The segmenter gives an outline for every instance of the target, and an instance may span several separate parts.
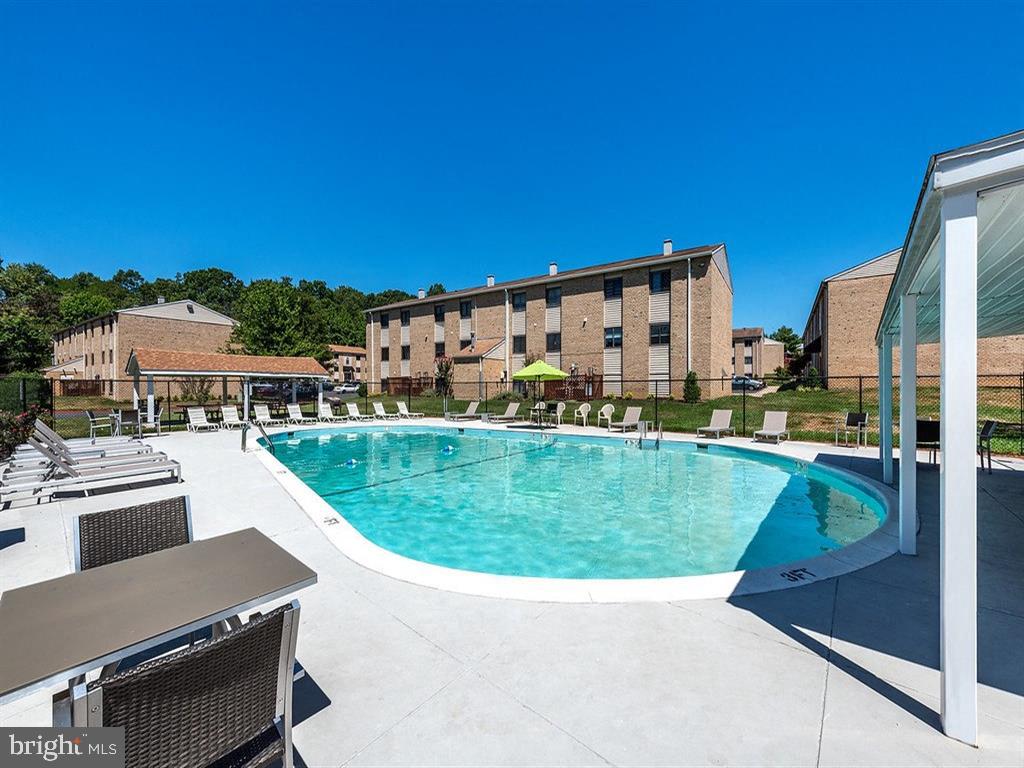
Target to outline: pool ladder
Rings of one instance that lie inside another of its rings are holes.
[[[625,442],[626,445],[636,445],[638,449],[643,449],[643,442],[648,436],[648,429],[646,420],[638,422],[638,434],[635,441],[627,439]],[[659,421],[657,435],[654,440],[654,449],[659,450],[663,435],[663,423]]]

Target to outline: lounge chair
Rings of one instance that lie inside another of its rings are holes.
[[[854,413],[849,411],[842,420],[836,422],[835,429],[835,445],[839,446],[839,435],[841,431],[844,435],[844,445],[849,446],[849,433],[852,431],[855,435],[855,445],[859,447],[862,435],[865,447],[867,444],[867,434],[868,414],[865,412]]]
[[[563,402],[558,402],[556,405],[552,420],[556,425],[560,426],[562,423],[564,413],[566,409],[566,404]]]
[[[400,418],[404,418],[408,419],[415,418],[422,418],[425,414],[421,412],[410,412],[405,401],[398,400],[396,404]]]
[[[389,420],[396,420],[400,418],[400,413],[387,413],[381,401],[373,401],[372,404],[375,417],[380,419]]]
[[[458,421],[479,419],[480,418],[476,413],[479,406],[479,401],[472,401],[469,404],[465,412],[461,413],[446,412],[443,417],[447,420]]]
[[[359,411],[357,404],[349,402],[350,403],[346,403],[347,411],[347,418],[351,420],[362,421],[368,421],[373,420],[374,416],[368,414],[364,414]]]
[[[630,429],[634,429],[638,430],[642,412],[642,407],[638,406],[627,407],[622,420],[618,422],[610,422],[608,431],[617,430],[624,432]]]
[[[253,422],[261,426],[273,426],[285,424],[285,419],[276,418],[271,416],[268,405],[264,404],[257,404],[253,406],[254,414]]]
[[[995,434],[997,422],[990,420],[986,420],[983,425],[979,433],[977,450],[981,460],[981,467],[984,471],[985,463],[985,457],[988,456],[988,473],[992,474],[992,458],[991,441]]]
[[[81,491],[87,494],[94,489],[121,486],[165,477],[181,482],[181,468],[177,461],[168,459],[161,454],[143,455],[134,462],[127,461],[110,465],[81,467],[69,464],[59,455],[32,437],[28,441],[49,457],[54,467],[43,475],[5,479],[0,486],[0,504],[23,496],[45,498],[52,498],[54,493],[64,491]],[[151,456],[159,456],[155,461]]]
[[[37,420],[36,427],[33,434],[36,441],[72,463],[99,464],[111,463],[127,458],[133,459],[141,455],[153,455],[152,447],[137,441],[102,447],[90,445],[88,450],[80,447],[70,448],[61,437]],[[40,474],[53,466],[52,461],[34,445],[27,443],[11,456],[2,476]]]
[[[55,446],[43,440],[38,434],[28,441],[36,452],[36,461],[25,459],[10,463],[3,473],[2,478],[4,482],[18,482],[33,478],[49,477],[66,467],[85,469],[141,464],[147,462],[162,462],[168,458],[165,454],[150,450],[131,453],[98,456],[66,453],[59,445]]]
[[[80,515],[74,519],[75,570],[82,571],[192,542],[192,526],[189,496],[180,496],[132,506]]]
[[[607,403],[599,409],[597,420],[597,427],[600,428],[603,420],[610,431],[612,418],[616,407],[612,403]]]
[[[87,440],[64,439],[40,419],[36,419],[34,430],[36,437],[42,442],[60,449],[69,455],[84,456],[97,456],[151,452],[152,448],[148,445],[135,440],[117,440],[109,441],[105,439],[95,442]],[[25,453],[38,457],[38,453],[31,445],[25,444],[17,448],[16,453]]]
[[[712,415],[709,425],[704,427],[698,427],[697,432],[698,436],[713,436],[717,439],[724,434],[734,434],[734,430],[731,426],[732,410],[728,409],[714,409]]]
[[[318,405],[318,420],[322,422],[327,422],[331,423],[342,422],[346,420],[346,416],[340,416],[335,414],[330,403],[326,402],[320,402]]]
[[[195,432],[206,430],[215,431],[220,429],[220,425],[209,422],[206,415],[205,409],[201,407],[187,407],[187,413],[188,419],[187,430]]]
[[[575,411],[573,416],[574,420],[574,425],[580,422],[585,428],[588,424],[588,420],[592,407],[590,403],[581,403]]]
[[[763,440],[772,440],[777,444],[783,439],[789,439],[789,433],[787,430],[787,424],[788,412],[784,411],[765,411],[762,429],[754,431],[753,436],[754,441]]]
[[[508,404],[504,413],[489,416],[489,421],[496,423],[509,423],[519,420],[517,414],[520,403],[518,402],[513,402]]]
[[[55,722],[77,728],[92,726],[120,727],[127,736],[124,756],[127,765],[142,767],[222,764],[269,765],[280,761],[285,768],[294,768],[292,741],[292,682],[300,609],[297,600],[262,615],[253,613],[246,624],[232,623],[234,628],[182,650],[73,687],[65,721],[57,718],[59,696],[55,697]]]
[[[300,406],[296,403],[290,403],[286,405],[288,415],[287,421],[292,424],[308,424],[317,422],[317,418],[305,416],[302,412]]]
[[[223,427],[227,429],[242,428],[246,422],[240,418],[236,405],[222,405],[221,408]]]

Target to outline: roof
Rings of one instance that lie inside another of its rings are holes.
[[[66,326],[53,333],[51,337],[56,337],[71,330],[84,326],[101,319],[111,318],[124,314],[203,323],[234,326],[238,324],[234,319],[190,299],[184,299],[176,301],[166,302],[118,309],[106,314],[92,317],[71,326]]]
[[[134,373],[137,368],[139,374],[180,375],[196,375],[280,377],[309,377],[328,378],[328,372],[313,357],[288,357],[241,355],[141,348],[132,349],[126,369],[127,373]]]
[[[328,350],[333,353],[357,355],[366,355],[367,351],[364,347],[345,345],[328,345]]]
[[[744,327],[733,329],[732,334],[733,339],[749,338],[753,337],[757,338],[765,336],[763,327]]]
[[[464,359],[475,359],[480,357],[484,357],[495,350],[499,345],[503,345],[505,339],[499,338],[494,338],[490,339],[476,339],[453,355],[453,358],[457,360]]]
[[[619,270],[671,262],[704,256],[719,257],[714,259],[731,290],[732,286],[724,242],[720,243],[673,251],[669,254],[655,254],[558,272],[554,275],[545,274],[496,283],[492,286],[483,285],[429,296],[422,299],[416,298],[370,308],[366,312],[374,312],[440,302],[495,291],[505,290],[539,284],[556,283],[568,279]]]
[[[84,356],[79,356],[67,360],[61,363],[54,364],[40,369],[42,373],[64,370],[73,370],[80,371],[84,369],[85,361]]]
[[[836,280],[843,280],[894,274],[903,248],[897,248],[873,258],[826,278],[822,282],[828,282]]]

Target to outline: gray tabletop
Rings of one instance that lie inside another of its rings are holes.
[[[316,583],[317,574],[254,528],[250,528],[5,592],[0,599],[0,698],[5,699],[65,680],[151,646]]]

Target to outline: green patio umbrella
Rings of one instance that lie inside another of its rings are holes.
[[[536,381],[534,382],[563,380],[568,378],[569,374],[554,367],[542,360],[537,360],[512,375],[513,380],[522,381]],[[538,415],[538,419],[542,418]]]

